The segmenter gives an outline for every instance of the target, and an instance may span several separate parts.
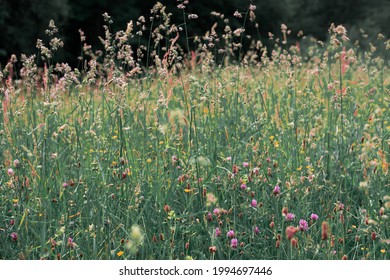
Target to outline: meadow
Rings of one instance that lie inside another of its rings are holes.
[[[54,52],[63,46],[54,22],[50,21],[46,38],[37,42],[37,55],[13,57],[0,73],[0,97],[2,104],[0,115],[0,259],[115,259],[194,259],[233,260],[238,259],[377,260],[390,258],[390,196],[388,163],[390,159],[389,69],[388,60],[390,41],[380,34],[366,51],[348,40],[347,30],[341,25],[329,27],[329,41],[322,42],[302,36],[301,44],[288,44],[289,27],[282,25],[280,36],[269,34],[276,46],[268,51],[259,38],[245,33],[246,25],[257,26],[252,6],[245,12],[235,14],[243,23],[242,29],[230,30],[228,17],[214,12],[216,23],[205,36],[193,38],[186,34],[186,25],[197,16],[185,13],[185,2],[182,7],[184,24],[176,25],[169,21],[169,14],[160,3],[154,6],[148,19],[142,17],[128,24],[127,29],[114,32],[110,27],[112,20],[106,13],[101,50],[93,49],[80,29],[81,46],[80,64],[77,69],[56,61]],[[180,36],[186,38],[187,46],[176,44]],[[192,53],[186,52],[193,40],[197,47]],[[244,52],[244,40],[254,40]]]

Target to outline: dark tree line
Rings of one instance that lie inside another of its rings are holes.
[[[44,38],[44,32],[50,19],[54,20],[59,28],[59,33],[65,44],[64,48],[57,58],[75,64],[81,48],[78,30],[82,29],[87,37],[88,44],[95,46],[100,44],[98,37],[103,35],[103,19],[102,14],[106,12],[111,15],[113,20],[113,29],[124,29],[131,18],[134,22],[141,14],[148,18],[155,1],[150,0],[19,0],[0,0],[0,62],[3,66],[12,53],[19,55],[21,53],[32,54],[36,53],[35,43],[38,38]],[[215,21],[210,13],[214,11],[222,13],[231,19],[232,28],[242,26],[242,20],[233,17],[233,13],[237,10],[243,12],[247,10],[250,3],[257,6],[255,12],[261,36],[266,38],[270,32],[280,36],[280,27],[283,22],[292,30],[292,37],[296,36],[299,30],[303,30],[305,34],[311,35],[322,40],[326,40],[328,34],[327,30],[331,23],[343,24],[348,28],[351,39],[359,38],[362,29],[373,38],[380,32],[389,38],[390,14],[390,0],[278,0],[274,1],[246,0],[221,0],[217,1],[203,0],[191,0],[185,12],[197,14],[199,19],[187,23],[188,34],[203,35]],[[179,25],[183,22],[183,14],[176,6],[181,2],[174,0],[159,0],[167,7],[167,11],[172,13],[172,21]],[[246,31],[255,32],[249,25]]]

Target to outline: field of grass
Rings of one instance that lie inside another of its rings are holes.
[[[72,69],[65,64],[55,64],[54,52],[62,43],[55,39],[57,31],[52,21],[48,30],[49,44],[38,43],[39,55],[21,58],[23,69],[16,71],[16,56],[1,70],[0,157],[0,259],[313,259],[390,259],[390,197],[388,164],[390,160],[389,68],[388,63],[389,41],[380,35],[370,51],[364,51],[347,42],[346,31],[340,26],[330,28],[331,36],[329,43],[313,42],[304,52],[298,45],[289,47],[278,41],[271,56],[264,55],[264,47],[257,45],[244,54],[240,45],[245,36],[239,31],[225,31],[222,37],[226,44],[223,48],[212,45],[218,36],[212,32],[200,40],[208,41],[189,57],[180,53],[174,25],[166,21],[167,28],[158,30],[164,39],[150,33],[148,45],[137,50],[126,43],[134,30],[144,25],[142,18],[122,32],[112,33],[109,28],[110,18],[105,14],[107,22],[104,51],[94,53],[86,44],[83,49],[80,69]],[[170,17],[158,6],[147,29],[158,26],[154,20]],[[238,53],[242,60],[238,64],[232,56]],[[146,68],[141,66],[141,57],[148,60]],[[37,63],[46,66],[38,69]]]

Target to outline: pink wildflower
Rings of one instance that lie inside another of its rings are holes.
[[[310,217],[311,219],[316,221],[317,219],[318,221],[319,216],[317,214],[313,213],[312,213]]]
[[[287,221],[290,221],[294,219],[295,217],[296,216],[292,213],[288,213],[285,218]]]
[[[257,207],[257,201],[254,199],[252,199],[251,204],[252,207]]]
[[[227,234],[227,237],[232,238],[236,235],[235,234],[233,230],[229,230]]]
[[[17,242],[18,240],[18,234],[16,232],[12,232],[10,235],[11,238],[13,242]]]
[[[231,241],[231,247],[235,249],[236,249],[238,244],[238,240],[235,238],[234,237]]]
[[[301,219],[299,222],[299,230],[302,231],[307,231],[308,229],[308,224],[306,220]]]

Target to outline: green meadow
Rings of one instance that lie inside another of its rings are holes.
[[[248,39],[244,27],[252,23],[251,8],[243,16],[243,29],[229,31],[227,22],[219,18],[219,24],[226,26],[219,34],[213,25],[204,37],[195,38],[198,48],[189,54],[177,42],[185,36],[187,44],[193,39],[187,32],[184,12],[184,25],[173,25],[163,7],[156,5],[147,21],[142,17],[129,23],[126,29],[114,32],[110,27],[111,19],[106,13],[105,35],[99,50],[91,48],[81,31],[80,64],[76,69],[56,60],[55,52],[63,46],[54,22],[50,22],[45,38],[37,42],[37,55],[13,57],[0,71],[0,167],[0,259],[90,259],[94,260],[155,259],[235,260],[240,259],[288,260],[293,259],[318,260],[362,259],[377,260],[390,259],[390,199],[389,178],[390,122],[389,105],[390,81],[388,60],[390,41],[380,34],[367,51],[349,41],[347,30],[341,26],[330,26],[328,42],[321,42],[303,37],[304,44],[288,44],[288,28],[282,25],[280,39],[271,37],[275,45],[271,51],[255,35],[249,48],[244,48],[243,41]]]

